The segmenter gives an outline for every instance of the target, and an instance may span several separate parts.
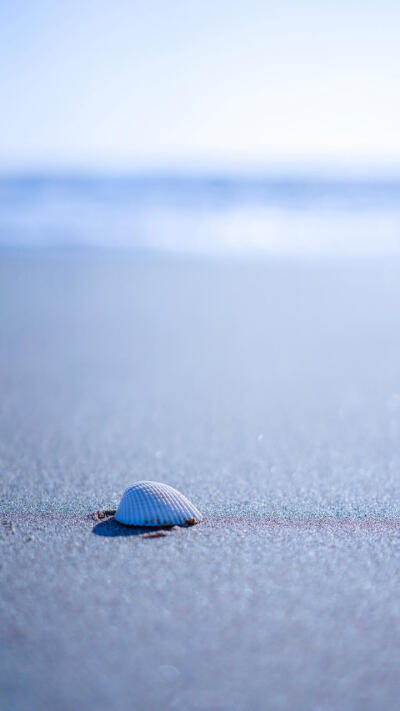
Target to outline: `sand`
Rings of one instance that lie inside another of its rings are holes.
[[[0,262],[0,332],[1,600],[2,633],[1,656],[2,708],[12,711],[97,709],[274,710],[318,711],[397,708],[400,689],[398,665],[400,645],[400,264],[388,263],[265,261],[259,263],[125,255],[116,253],[37,253],[3,253]],[[115,508],[124,488],[138,479],[162,480],[181,490],[204,512],[204,523],[188,529],[174,529],[157,538],[145,538],[107,518],[98,520],[95,511]]]

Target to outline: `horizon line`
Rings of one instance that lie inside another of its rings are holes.
[[[13,166],[0,168],[0,181],[30,179],[34,180],[49,179],[87,179],[91,180],[112,179],[155,179],[202,180],[206,179],[225,180],[283,180],[364,181],[400,181],[400,161],[394,165],[365,166],[345,165],[318,165],[305,164],[297,165],[277,164],[259,167],[249,166],[206,166],[173,165],[131,166],[60,165]]]

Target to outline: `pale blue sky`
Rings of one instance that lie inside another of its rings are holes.
[[[147,167],[245,166],[266,167],[275,164],[334,162],[400,165],[400,3],[390,0],[361,1],[267,0],[202,0],[142,0],[0,0],[0,159],[2,168],[68,167],[132,169]]]

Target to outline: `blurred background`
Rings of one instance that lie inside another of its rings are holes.
[[[279,2],[159,2],[97,1],[54,3],[49,0],[4,2],[0,2],[1,47],[0,180],[0,246],[5,247],[109,247],[216,255],[372,256],[399,253],[399,219],[400,103],[398,35],[400,11],[396,2],[326,2],[283,0]]]

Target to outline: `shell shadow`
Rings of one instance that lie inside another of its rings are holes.
[[[98,523],[93,527],[92,532],[96,535],[107,537],[135,536],[147,533],[163,530],[171,530],[171,526],[148,527],[134,526],[130,526],[119,523],[114,517],[111,517]]]

